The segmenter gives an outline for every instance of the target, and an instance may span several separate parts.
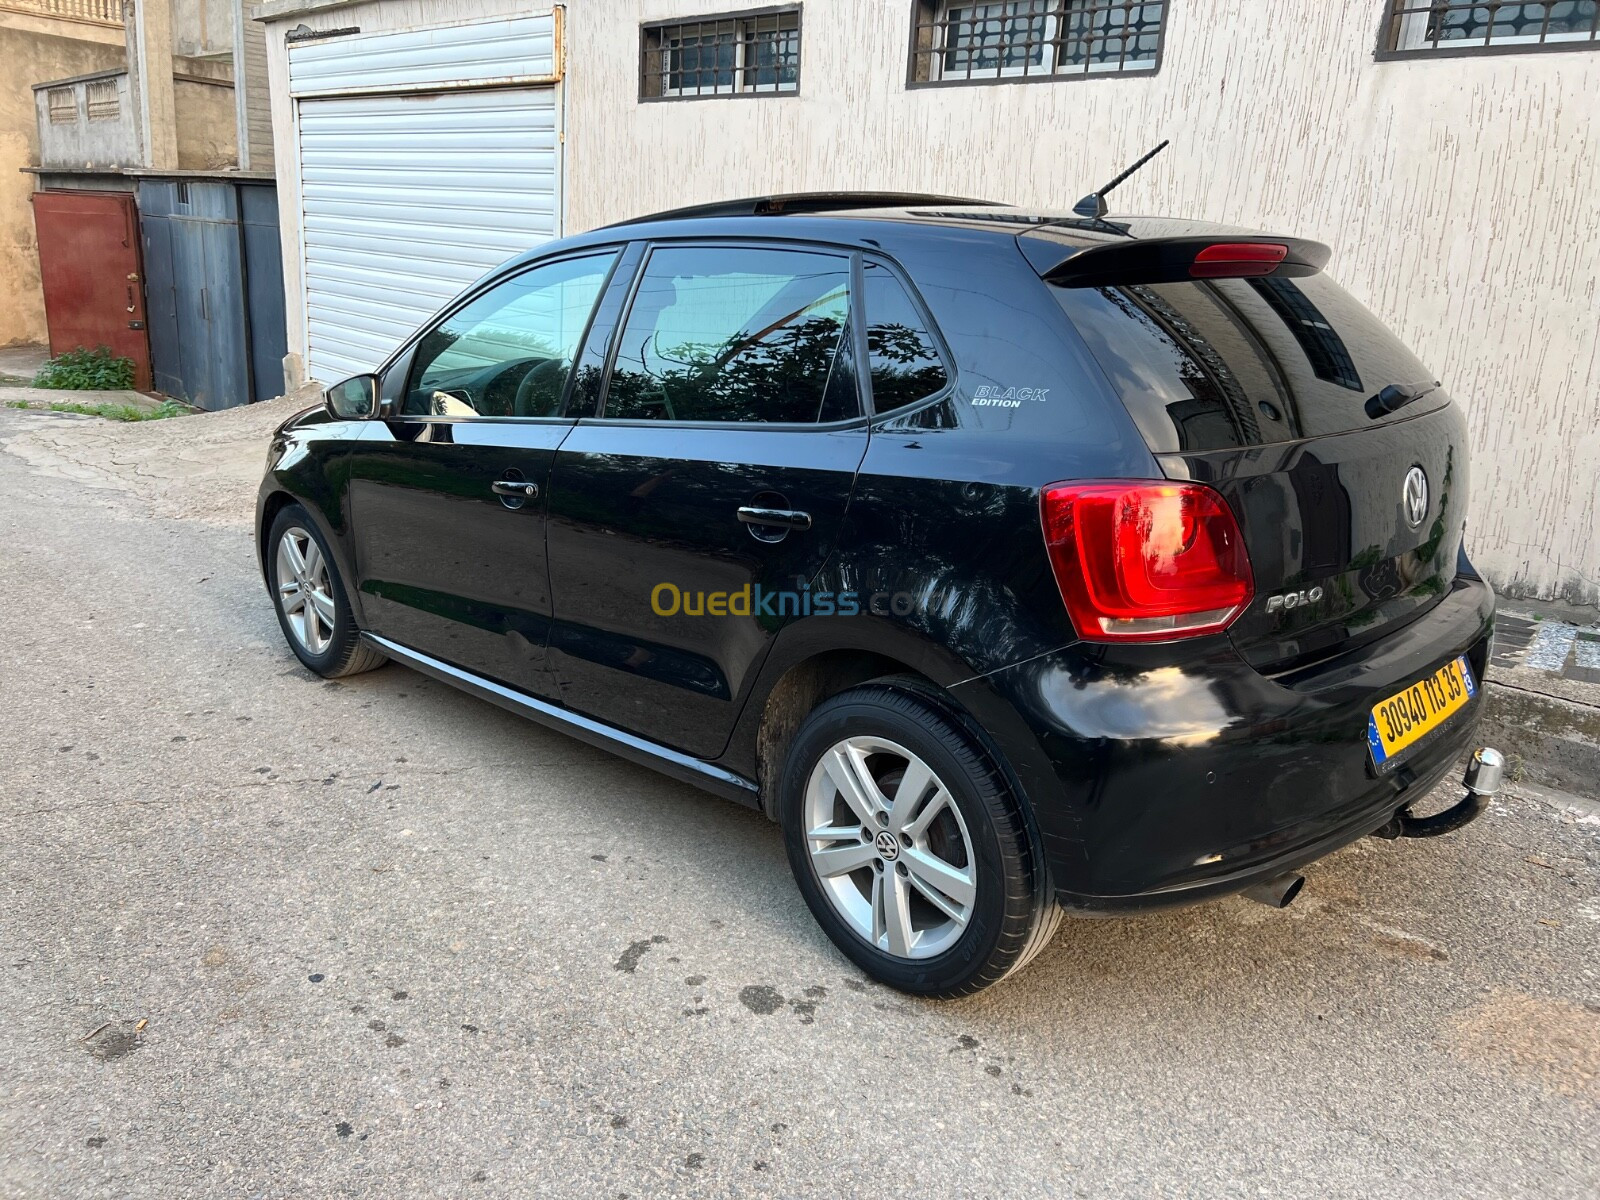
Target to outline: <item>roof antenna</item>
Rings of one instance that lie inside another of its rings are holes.
[[[1074,213],[1081,217],[1096,221],[1101,219],[1109,212],[1104,197],[1134,174],[1170,144],[1169,139],[1162,142],[1102,188],[1080,199],[1073,208]]]

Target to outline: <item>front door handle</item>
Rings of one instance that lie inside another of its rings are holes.
[[[741,523],[791,530],[808,530],[813,522],[809,514],[800,510],[771,508],[752,506],[742,506],[737,511],[737,518]]]
[[[503,479],[492,482],[491,489],[495,494],[520,499],[532,499],[537,497],[539,493],[538,483],[523,480]]]

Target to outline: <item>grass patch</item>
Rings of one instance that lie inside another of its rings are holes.
[[[134,382],[134,364],[130,358],[113,356],[108,347],[100,346],[93,350],[81,348],[69,351],[48,360],[33,379],[32,386],[45,389],[64,390],[131,390]]]
[[[124,422],[141,422],[189,415],[191,410],[169,399],[153,409],[135,405],[110,403],[92,404],[81,404],[69,402],[31,403],[25,400],[9,401],[7,407],[15,409],[29,409],[94,416],[109,420]]]

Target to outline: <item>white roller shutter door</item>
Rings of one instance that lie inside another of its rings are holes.
[[[559,110],[556,87],[463,86],[550,74],[548,17],[477,26],[470,40],[458,33],[469,26],[376,35],[292,50],[291,77],[295,91],[343,82],[345,95],[304,95],[297,98],[308,375],[325,383],[374,368],[421,322],[483,273],[560,232]],[[375,67],[392,65],[392,79]],[[445,86],[428,91],[430,77]]]

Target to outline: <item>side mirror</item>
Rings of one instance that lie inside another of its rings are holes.
[[[376,375],[366,374],[352,377],[329,387],[325,394],[325,402],[329,410],[335,417],[343,419],[365,419],[375,416],[378,410],[378,379]]]

